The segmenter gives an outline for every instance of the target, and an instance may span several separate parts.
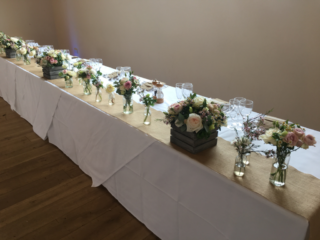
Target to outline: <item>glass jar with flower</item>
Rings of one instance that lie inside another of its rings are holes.
[[[286,182],[289,163],[291,154],[295,151],[301,148],[308,149],[310,145],[315,147],[316,141],[314,136],[305,134],[305,129],[298,124],[291,123],[290,124],[288,120],[282,123],[277,122],[273,122],[273,128],[268,129],[265,134],[260,136],[259,139],[263,140],[266,143],[276,146],[276,151],[272,150],[268,151],[266,154],[267,157],[274,157],[275,161],[272,165],[269,179],[270,183],[275,186],[280,187],[285,186]]]
[[[73,77],[77,76],[76,75],[76,73],[72,71],[66,69],[61,72],[59,72],[59,77],[64,78],[65,80],[65,88],[72,88],[73,86]]]
[[[137,78],[132,75],[133,73],[134,72],[130,71],[129,76],[129,78],[125,77],[120,80],[121,81],[116,81],[114,86],[117,88],[117,92],[118,94],[123,96],[123,113],[125,114],[129,114],[133,113],[133,103],[132,96],[135,92],[136,88],[139,86],[139,82]]]
[[[102,94],[101,89],[103,89],[103,82],[98,79],[94,79],[96,80],[92,80],[94,81],[92,82],[95,87],[96,87],[96,91],[95,100],[97,102],[101,102],[102,100]]]
[[[235,175],[240,177],[244,176],[245,172],[246,163],[247,159],[247,154],[253,152],[253,148],[257,147],[252,143],[250,139],[245,136],[240,137],[239,138],[238,133],[236,129],[235,130],[237,134],[237,137],[231,142],[232,144],[236,149],[238,153],[238,154],[235,160],[234,173]]]
[[[115,103],[115,93],[114,95],[115,88],[112,84],[108,84],[106,88],[106,92],[108,93],[108,104],[110,105],[114,105]]]
[[[145,105],[145,108],[143,120],[143,124],[148,125],[152,124],[151,123],[151,111],[150,107],[154,105],[157,100],[152,98],[149,94],[144,95],[144,90],[142,90],[138,92],[138,93],[140,97],[140,101]]]
[[[83,89],[84,95],[91,95],[92,91],[91,80],[93,81],[97,80],[97,74],[93,68],[90,65],[86,67],[79,70],[78,70],[77,74],[77,78],[81,78],[82,80]]]

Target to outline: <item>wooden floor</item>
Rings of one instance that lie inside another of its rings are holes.
[[[33,131],[31,125],[10,109],[9,105],[0,97],[0,240],[20,239],[27,240],[31,239],[40,240],[52,239],[56,240],[107,239],[114,240],[118,239],[125,240],[133,239],[140,240],[146,240],[159,239],[142,224],[137,220],[103,187],[91,188],[91,179],[87,176],[66,156],[57,148],[46,141],[41,140]]]

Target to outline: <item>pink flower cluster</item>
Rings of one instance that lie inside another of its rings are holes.
[[[124,84],[124,88],[127,90],[131,89],[132,85],[132,82],[130,81],[126,81]]]
[[[52,64],[57,64],[58,62],[58,60],[55,60],[53,57],[47,56],[46,59],[48,61]]]
[[[296,128],[292,131],[294,132],[290,132],[284,137],[283,141],[287,143],[292,146],[302,147],[303,143],[304,144],[308,146],[314,146],[316,143],[315,137],[312,135],[305,135],[304,131],[300,128]]]

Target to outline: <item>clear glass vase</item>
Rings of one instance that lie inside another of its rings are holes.
[[[251,153],[247,153],[246,156],[246,160],[244,160],[244,162],[246,165],[246,166],[250,165],[251,155]]]
[[[83,91],[84,95],[91,95],[92,91],[92,87],[90,81],[91,80],[84,80],[82,81]]]
[[[125,114],[129,114],[133,113],[133,104],[132,95],[125,95],[127,96],[123,96],[123,113]]]
[[[31,60],[29,55],[28,54],[23,56],[24,60],[24,65],[30,65],[31,64]]]
[[[23,56],[19,53],[16,53],[16,59],[17,61],[21,61],[22,57]]]
[[[151,123],[151,111],[150,106],[145,106],[144,119],[143,124],[148,125],[152,124]]]
[[[82,85],[82,81],[84,81],[80,78],[78,78],[79,84],[80,85]]]
[[[115,94],[112,92],[113,93],[109,93],[108,98],[108,104],[110,105],[114,105],[115,103]]]
[[[102,101],[102,97],[101,88],[96,88],[96,91],[95,102],[101,102]]]
[[[71,78],[67,79],[65,79],[65,88],[72,88],[73,86],[73,79]]]
[[[247,158],[245,154],[239,153],[238,154],[238,155],[235,160],[234,173],[235,175],[240,177],[244,176],[245,172],[245,168],[246,166],[245,162],[247,161]]]
[[[271,170],[270,177],[269,179],[271,184],[272,184],[275,186],[281,187],[285,185],[286,183],[287,172],[289,164],[290,158],[290,154],[280,154],[278,152],[276,158],[275,156],[275,161],[272,165]]]

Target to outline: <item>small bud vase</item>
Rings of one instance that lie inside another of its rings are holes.
[[[16,59],[17,61],[21,61],[22,57],[22,55],[18,53],[16,53]]]
[[[101,88],[96,88],[96,91],[95,102],[101,102],[102,100]]]
[[[114,105],[115,103],[115,94],[112,92],[113,93],[109,93],[108,98],[108,104],[110,105]]]
[[[132,114],[133,112],[133,104],[132,95],[125,95],[127,96],[123,96],[123,113],[126,114]]]
[[[73,79],[72,78],[66,79],[65,77],[65,88],[72,88],[73,86]]]
[[[278,187],[283,187],[286,183],[287,172],[289,164],[290,158],[290,154],[281,154],[277,151],[278,152],[276,158],[275,156],[275,161],[272,165],[271,170],[270,177],[269,179],[271,184]]]
[[[28,54],[23,56],[24,60],[24,65],[30,65],[31,63],[30,57]]]
[[[144,119],[143,124],[148,125],[152,124],[151,123],[151,111],[150,106],[145,106]]]
[[[91,95],[92,91],[92,87],[90,81],[91,80],[84,80],[82,81],[83,91],[84,95]]]
[[[246,166],[245,162],[247,161],[246,155],[241,153],[238,153],[238,155],[235,160],[234,174],[237,176],[241,177],[244,176],[245,172],[245,168]]]

